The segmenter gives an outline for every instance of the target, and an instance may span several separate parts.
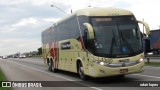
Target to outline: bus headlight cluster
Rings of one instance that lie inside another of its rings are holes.
[[[138,61],[142,62],[144,59],[142,58]]]
[[[94,61],[95,64],[103,65],[107,65],[108,64],[102,61]]]
[[[103,62],[98,63],[101,65],[102,65],[106,64]]]

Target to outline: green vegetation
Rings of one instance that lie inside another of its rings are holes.
[[[1,81],[6,81],[6,79],[2,71],[1,70],[0,68],[0,83],[1,85]],[[2,88],[0,84],[0,90],[11,90],[11,88],[3,88],[5,87]]]
[[[146,62],[145,63],[146,66],[151,66],[160,67],[160,62],[148,62],[150,63]]]
[[[0,81],[5,81],[5,78],[3,73],[0,69]]]
[[[38,53],[36,54],[41,55],[42,55],[42,47],[41,47],[39,48],[38,49]]]

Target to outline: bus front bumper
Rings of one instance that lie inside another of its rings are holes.
[[[97,77],[107,77],[112,76],[123,75],[137,73],[143,72],[144,71],[143,67],[144,69],[144,61],[141,62],[140,62],[137,64],[130,66],[128,65],[127,67],[127,65],[123,67],[118,67],[118,64],[117,66],[113,64],[110,64],[114,67],[109,66],[111,67],[107,66],[105,66],[97,64],[94,65],[89,67],[89,74],[88,72],[89,76],[97,78],[95,77],[99,78]]]

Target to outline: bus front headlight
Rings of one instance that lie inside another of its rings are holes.
[[[144,59],[142,58],[138,61],[142,62]]]
[[[103,62],[98,63],[101,65],[102,65],[106,64]]]
[[[102,61],[94,61],[95,64],[103,65],[101,66],[108,64]]]

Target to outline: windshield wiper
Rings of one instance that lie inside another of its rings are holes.
[[[130,45],[126,39],[125,37],[124,39],[124,37],[121,31],[120,30],[121,39],[122,37],[123,47],[125,42],[126,44],[126,45],[132,54],[134,54],[134,50],[133,49]]]
[[[115,35],[113,29],[112,30],[113,35],[112,40],[110,50],[109,54],[110,56],[113,52],[113,47],[115,42],[116,45],[115,39]]]

